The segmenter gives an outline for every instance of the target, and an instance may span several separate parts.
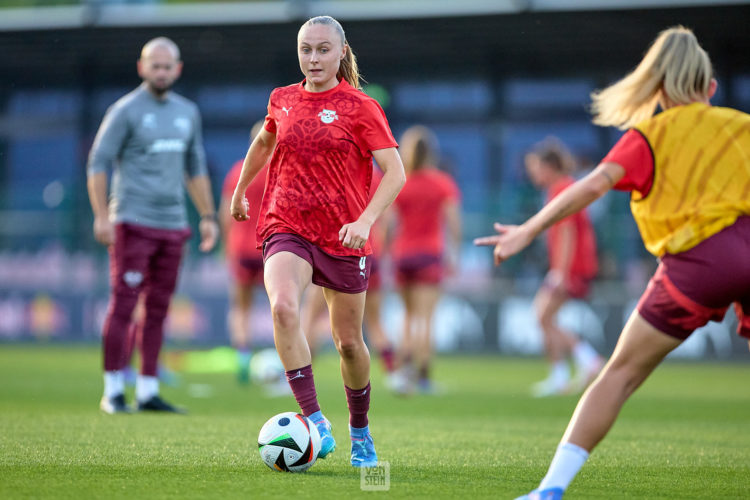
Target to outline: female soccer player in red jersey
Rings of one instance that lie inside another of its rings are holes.
[[[595,237],[592,225],[585,211],[580,211],[553,225],[547,233],[547,242],[549,270],[534,300],[537,317],[544,337],[544,347],[550,366],[549,377],[533,385],[532,392],[537,397],[581,391],[597,375],[603,363],[601,358],[587,341],[557,325],[556,316],[561,307],[571,298],[585,298],[598,268]],[[550,137],[535,146],[533,150],[525,156],[525,164],[528,175],[534,185],[546,191],[547,203],[575,181],[570,174],[575,166],[575,160],[565,146],[556,138]],[[568,357],[572,358],[576,368],[575,376],[571,378]]]
[[[563,192],[521,226],[496,226],[499,235],[476,239],[477,244],[494,246],[494,261],[498,265],[527,246],[538,234],[563,218],[578,211],[613,188],[631,192],[631,209],[647,249],[661,260],[658,268],[625,327],[613,354],[598,377],[581,398],[544,479],[536,490],[521,498],[559,498],[585,462],[591,450],[605,437],[624,403],[669,352],[676,348],[697,328],[712,320],[720,320],[734,302],[739,320],[738,334],[750,337],[750,201],[750,116],[735,110],[709,106],[717,85],[708,54],[701,48],[693,32],[680,26],[662,31],[635,70],[613,85],[593,94],[594,124],[629,129],[593,172]],[[657,103],[665,111],[653,117]]]
[[[410,393],[416,381],[416,389],[428,394],[434,390],[430,378],[430,370],[432,347],[432,317],[441,293],[441,281],[448,267],[452,267],[457,259],[461,236],[460,195],[457,185],[448,174],[435,168],[437,157],[437,141],[432,131],[422,126],[415,126],[408,129],[401,138],[401,149],[407,175],[407,182],[395,201],[396,227],[392,250],[397,282],[405,309],[403,336],[399,354],[400,362],[399,377],[394,377],[392,388],[397,392]],[[447,253],[445,247],[446,238],[450,244]]]
[[[275,89],[270,96],[265,126],[250,146],[231,204],[231,213],[237,221],[247,219],[247,203],[244,193],[251,180],[270,158],[268,176],[257,228],[257,240],[262,242],[265,264],[264,279],[272,310],[276,348],[287,371],[287,379],[303,413],[316,424],[322,436],[321,459],[335,449],[330,423],[320,411],[314,384],[309,347],[300,326],[300,300],[310,282],[322,286],[329,309],[333,339],[341,358],[341,371],[350,412],[351,464],[357,467],[374,465],[378,461],[368,426],[370,357],[362,335],[363,312],[370,266],[368,238],[371,226],[393,200],[405,182],[403,167],[385,115],[379,105],[360,90],[357,64],[341,25],[332,17],[320,16],[306,21],[299,30],[297,42],[299,64],[305,79],[300,83]],[[368,203],[373,157],[384,172],[380,185]]]
[[[237,375],[239,383],[247,383],[249,379],[249,368],[252,338],[250,312],[253,302],[253,293],[256,287],[263,284],[263,260],[261,251],[257,248],[255,232],[260,205],[264,190],[267,169],[263,168],[249,185],[245,195],[249,204],[247,224],[232,220],[229,208],[233,194],[239,178],[244,161],[240,160],[234,164],[224,179],[220,204],[219,221],[221,225],[224,239],[226,258],[231,278],[230,293],[230,306],[228,314],[228,322],[231,344],[237,351]],[[259,121],[253,126],[250,136],[252,140],[262,129],[265,121]]]

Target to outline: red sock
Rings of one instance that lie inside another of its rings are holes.
[[[370,401],[370,392],[371,387],[369,382],[364,388],[355,390],[345,386],[346,396],[350,414],[350,418],[349,422],[352,428],[362,428],[368,426],[368,413]]]
[[[298,404],[304,416],[308,416],[320,410],[317,398],[314,382],[311,364],[295,370],[286,371],[286,377]]]
[[[392,372],[394,369],[394,353],[393,348],[389,346],[380,352],[380,356],[383,364],[385,368],[388,373]]]

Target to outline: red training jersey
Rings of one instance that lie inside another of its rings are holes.
[[[263,198],[257,232],[257,241],[261,243],[275,233],[295,233],[330,254],[344,256],[364,256],[372,252],[369,242],[363,249],[346,248],[339,240],[339,231],[344,224],[356,221],[368,204],[372,174],[372,151],[397,146],[383,111],[376,101],[343,80],[336,87],[324,92],[315,93],[304,90],[304,82],[276,89],[271,93],[265,125],[267,131],[276,135],[276,145],[270,161],[267,188]]]
[[[598,268],[598,263],[595,234],[591,223],[585,209],[569,216],[550,227],[547,233],[547,243],[550,268],[564,272],[566,278],[573,276],[590,279],[596,275]],[[563,269],[561,241],[561,229],[567,226],[574,231],[575,235],[569,269]],[[566,176],[556,182],[548,189],[547,198],[547,204],[575,181],[571,176]]]
[[[398,228],[393,243],[393,254],[395,259],[421,255],[442,256],[444,248],[444,234],[443,230],[444,216],[443,208],[446,203],[460,201],[460,191],[451,176],[435,168],[423,168],[413,172],[408,176],[405,184],[394,203],[399,219]]]
[[[265,165],[257,174],[249,185],[245,193],[249,206],[247,213],[248,219],[244,221],[237,221],[232,218],[228,228],[226,253],[228,258],[262,259],[262,253],[258,248],[256,241],[256,228],[268,170]],[[233,166],[225,177],[221,195],[227,199],[231,199],[240,177],[244,160],[239,160]]]

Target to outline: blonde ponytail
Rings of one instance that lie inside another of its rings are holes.
[[[345,42],[346,51],[346,55],[341,61],[337,77],[345,79],[353,88],[361,89],[361,79],[356,58],[351,47]]]
[[[661,32],[637,67],[624,78],[604,89],[593,92],[591,110],[594,116],[593,123],[603,126],[614,126],[625,130],[652,116],[660,102],[664,108],[665,99],[674,104],[688,104],[705,98],[708,94],[713,72],[709,56],[700,46],[692,31],[680,25]]]
[[[361,89],[361,75],[360,75],[356,58],[351,47],[348,43],[342,26],[337,20],[330,16],[317,16],[308,20],[301,26],[300,31],[305,27],[315,24],[321,24],[330,26],[334,28],[341,38],[342,44],[346,49],[346,53],[340,64],[337,77],[346,80],[353,88]]]

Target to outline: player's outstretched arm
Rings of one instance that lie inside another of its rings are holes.
[[[257,174],[268,161],[275,147],[276,141],[276,136],[263,127],[253,140],[245,157],[239,179],[231,200],[230,207],[231,216],[238,221],[243,221],[247,219],[247,211],[249,207],[248,201],[245,197],[245,193],[249,185]]]
[[[532,242],[535,237],[554,224],[568,216],[581,210],[610,190],[625,174],[624,168],[618,164],[609,162],[601,164],[585,177],[567,188],[537,213],[520,226],[503,225],[496,223],[494,227],[499,234],[475,239],[474,244],[480,246],[494,246],[493,257],[496,266],[521,251]]]

